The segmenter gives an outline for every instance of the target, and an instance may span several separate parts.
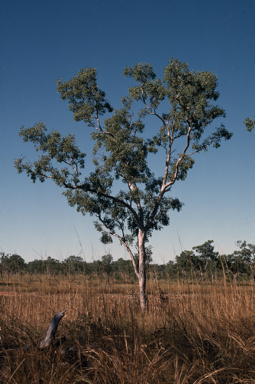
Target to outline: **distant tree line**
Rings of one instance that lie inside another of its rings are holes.
[[[175,257],[174,261],[170,260],[167,264],[156,264],[152,263],[152,251],[150,247],[147,252],[147,266],[146,270],[148,279],[156,279],[179,280],[183,283],[193,281],[200,283],[204,281],[216,282],[223,277],[233,281],[236,285],[240,280],[252,280],[255,285],[255,245],[249,244],[245,241],[237,241],[237,245],[238,249],[231,254],[220,254],[214,251],[213,240],[208,240],[203,244],[192,248],[192,250],[185,250]],[[120,258],[115,262],[111,254],[105,254],[98,260],[91,262],[87,262],[80,256],[71,255],[62,262],[49,256],[45,260],[41,259],[36,259],[27,263],[19,254],[7,254],[0,252],[0,273],[2,277],[5,274],[11,275],[28,273],[33,274],[49,274],[54,276],[59,274],[70,275],[83,274],[92,278],[101,278],[109,281],[110,277],[121,282],[135,282],[135,273],[131,261]],[[138,255],[135,255],[135,259],[138,264]]]

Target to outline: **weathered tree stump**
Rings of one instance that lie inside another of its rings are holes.
[[[58,312],[53,318],[49,326],[46,334],[44,338],[37,347],[40,348],[40,349],[48,347],[52,342],[55,338],[56,330],[57,332],[58,325],[60,321],[65,314],[66,310],[65,310]]]

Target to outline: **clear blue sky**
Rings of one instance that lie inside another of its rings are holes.
[[[151,242],[153,249],[153,260],[158,263],[167,262],[184,249],[189,249],[208,240],[214,240],[216,250],[231,254],[236,248],[236,240],[246,240],[254,244],[255,216],[255,168],[254,133],[246,132],[243,122],[245,118],[254,116],[255,64],[255,0],[145,0],[48,0],[38,1],[32,0],[18,1],[10,0],[1,3],[1,196],[1,213],[0,250],[7,253],[19,253],[26,261],[49,256],[62,260],[68,256],[81,254],[88,262],[99,257],[110,251],[115,258],[129,258],[117,241],[106,247],[99,242],[99,234],[94,228],[91,216],[84,217],[68,206],[60,188],[49,181],[33,184],[25,174],[18,175],[14,167],[14,160],[22,154],[32,161],[35,157],[32,144],[23,142],[19,135],[20,126],[29,127],[40,121],[46,123],[49,129],[58,129],[64,134],[71,132],[75,134],[82,150],[86,152],[89,161],[93,144],[84,123],[74,123],[67,104],[61,100],[56,90],[56,79],[69,80],[83,67],[96,67],[98,71],[98,85],[106,92],[108,99],[114,107],[120,107],[120,98],[126,94],[131,81],[123,77],[123,68],[143,62],[150,62],[159,77],[170,58],[174,57],[188,63],[192,70],[209,70],[218,75],[220,97],[217,103],[226,110],[227,117],[223,120],[226,128],[234,133],[232,140],[223,143],[219,149],[211,149],[195,158],[196,162],[185,181],[177,183],[172,190],[173,197],[177,197],[186,204],[180,213],[171,212],[171,223],[160,232],[154,232]],[[156,166],[161,167],[159,158]]]

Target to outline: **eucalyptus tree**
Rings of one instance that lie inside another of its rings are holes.
[[[4,252],[0,252],[0,269],[1,273],[3,272],[7,272],[8,274],[17,273],[21,273],[26,270],[26,265],[25,261],[20,255],[14,254],[11,255],[7,254],[7,256]]]
[[[245,273],[247,272],[246,267],[248,267],[251,271],[252,276],[253,284],[255,284],[255,245],[250,243],[246,244],[248,243],[245,241],[240,241],[240,240],[236,243],[239,248],[239,250],[233,252],[233,256],[237,259],[242,266],[243,271],[241,272]]]
[[[216,273],[217,269],[220,265],[219,254],[218,252],[214,252],[213,240],[209,240],[207,241],[201,245],[193,247],[192,248],[196,253],[196,258],[198,259],[199,271],[199,282],[201,282],[203,278],[204,275],[208,273],[210,274],[212,279],[217,276]]]
[[[94,170],[89,175],[83,175],[86,155],[76,146],[75,136],[70,134],[64,137],[56,130],[48,133],[45,125],[40,123],[26,129],[22,126],[20,134],[25,142],[30,141],[42,154],[33,164],[24,162],[24,158],[16,159],[15,165],[19,173],[25,171],[32,181],[51,179],[59,186],[65,189],[64,193],[70,205],[75,207],[84,215],[88,213],[96,218],[95,227],[101,234],[101,242],[106,243],[111,242],[113,237],[117,238],[130,255],[134,270],[139,282],[141,309],[146,310],[146,243],[154,230],[159,230],[169,224],[169,213],[171,209],[181,210],[182,203],[169,195],[175,182],[186,179],[188,170],[194,166],[193,155],[206,150],[211,146],[218,148],[222,139],[230,139],[232,134],[226,130],[222,124],[205,137],[204,131],[216,118],[225,116],[225,111],[214,103],[219,97],[217,90],[217,78],[213,73],[206,71],[191,71],[187,64],[171,58],[164,69],[163,79],[158,78],[150,64],[144,63],[125,68],[124,75],[136,82],[129,89],[128,96],[122,98],[122,107],[114,110],[97,84],[97,70],[93,68],[84,68],[68,82],[57,80],[57,89],[63,100],[67,100],[75,122],[83,121],[91,131],[91,136],[95,143],[93,151]],[[157,175],[151,168],[154,154],[157,158]],[[140,262],[136,265],[133,247],[136,243]],[[115,192],[119,185],[118,180],[122,181],[123,188]]]

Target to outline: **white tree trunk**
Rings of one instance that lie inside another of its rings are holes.
[[[140,305],[143,312],[145,312],[147,304],[146,285],[146,263],[145,243],[144,245],[145,239],[145,233],[141,230],[139,228],[138,237],[138,244],[139,264],[139,274],[138,278],[139,282],[140,300]]]

